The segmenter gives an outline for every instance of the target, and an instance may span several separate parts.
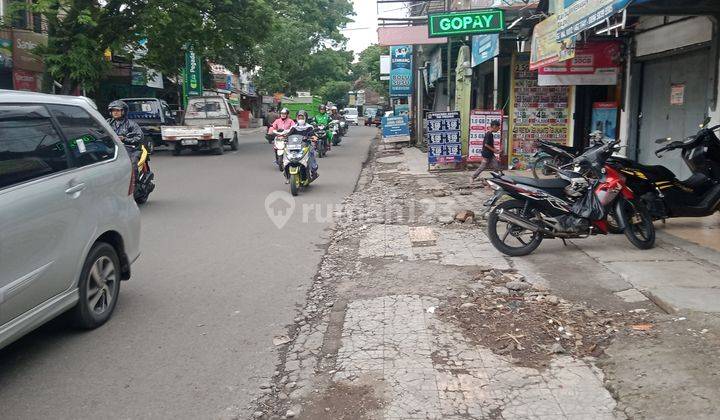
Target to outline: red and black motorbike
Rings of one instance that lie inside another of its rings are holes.
[[[545,238],[574,239],[609,233],[608,216],[614,209],[614,217],[631,243],[642,250],[654,247],[655,233],[652,218],[640,199],[627,187],[625,176],[606,162],[617,148],[619,141],[611,141],[606,143],[596,144],[574,160],[574,167],[581,169],[575,172],[557,168],[558,179],[538,179],[523,177],[507,176],[502,173],[493,173],[493,178],[487,180],[496,193],[485,205],[491,207],[488,217],[488,235],[495,248],[508,256],[523,256],[532,253]],[[497,204],[500,198],[508,194],[512,199]]]

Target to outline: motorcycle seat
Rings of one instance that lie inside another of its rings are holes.
[[[654,182],[663,181],[670,181],[676,179],[675,174],[671,171],[665,167],[660,165],[649,165],[635,164],[635,167],[648,177],[648,179]]]
[[[537,179],[528,177],[512,176],[507,177],[507,178],[518,184],[528,185],[529,186],[542,189],[563,189],[571,183],[563,179],[556,178],[546,179]]]
[[[709,178],[705,175],[700,173],[693,173],[688,179],[681,181],[681,184],[695,190],[701,187],[708,182]]]

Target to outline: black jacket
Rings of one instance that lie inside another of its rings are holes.
[[[116,120],[112,118],[106,120],[116,133],[122,140],[124,144],[135,146],[139,146],[143,143],[144,135],[138,124],[127,118],[120,120]]]

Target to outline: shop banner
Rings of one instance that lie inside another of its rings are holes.
[[[431,112],[427,114],[426,122],[426,126],[428,150],[428,159],[429,165],[462,163],[462,146],[460,134],[461,131],[460,112]]]
[[[386,143],[405,142],[409,142],[410,138],[409,127],[409,120],[407,116],[403,115],[404,116],[382,117],[382,140]]]
[[[555,0],[555,11],[558,21],[558,26],[555,39],[559,41],[578,34],[601,23],[606,19],[619,12],[629,5],[632,0]]]
[[[510,157],[509,164],[516,169],[527,169],[533,155],[537,150],[535,141],[543,139],[567,145],[570,135],[570,113],[569,104],[572,88],[567,86],[538,87],[538,72],[529,69],[529,58],[527,54],[513,56],[511,87],[510,136]]]
[[[477,35],[472,37],[472,61],[471,66],[474,67],[487,61],[490,60],[499,55],[500,45],[499,38],[499,34],[493,34],[489,35]]]
[[[614,102],[593,102],[592,119],[592,131],[600,131],[604,137],[614,140],[617,139],[618,104]]]
[[[13,30],[14,46],[12,50],[13,58],[13,67],[19,69],[40,73],[44,71],[44,66],[42,58],[34,53],[36,48],[47,44],[47,36],[45,35],[23,30]]]
[[[532,41],[530,64],[530,69],[535,70],[543,66],[566,60],[574,57],[575,53],[575,42],[574,38],[565,39],[561,42],[557,41],[555,36],[557,28],[557,15],[552,15],[535,26],[533,34]]]
[[[547,86],[562,85],[566,86],[577,85],[617,85],[620,68],[621,44],[616,41],[605,41],[603,42],[594,42],[577,45],[574,58],[563,62],[539,68],[539,86]]]
[[[186,51],[185,58],[186,62],[185,71],[185,92],[187,96],[195,96],[203,94],[202,69],[202,63],[200,57],[196,55],[192,49]]]
[[[394,106],[394,116],[409,116],[409,104],[399,104]]]
[[[503,127],[503,112],[500,110],[472,110],[470,116],[469,145],[469,149],[467,162],[482,162],[482,158],[481,153],[483,149],[485,135],[490,130],[492,121],[498,120]],[[504,150],[502,138],[502,129],[494,134],[494,147],[498,150]],[[500,159],[500,155],[496,153],[496,158]]]
[[[442,77],[443,72],[442,49],[438,47],[432,55],[429,63],[428,80],[431,85],[437,80]]]
[[[29,71],[15,68],[13,71],[13,85],[15,90],[37,92],[41,92],[41,74]]]
[[[390,47],[391,57],[390,82],[390,96],[408,96],[412,94],[413,73],[412,68],[412,45],[405,45],[403,46],[394,46]]]
[[[482,9],[480,10],[469,10],[454,12],[432,13],[428,15],[428,35],[430,38],[439,37],[482,34],[491,33],[499,33],[505,31],[505,22],[504,11],[501,9]]]

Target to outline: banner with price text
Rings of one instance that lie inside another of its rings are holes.
[[[407,96],[412,95],[413,76],[412,65],[412,53],[413,49],[411,45],[403,45],[401,46],[394,46],[390,47],[391,63],[389,91],[390,96]]]

